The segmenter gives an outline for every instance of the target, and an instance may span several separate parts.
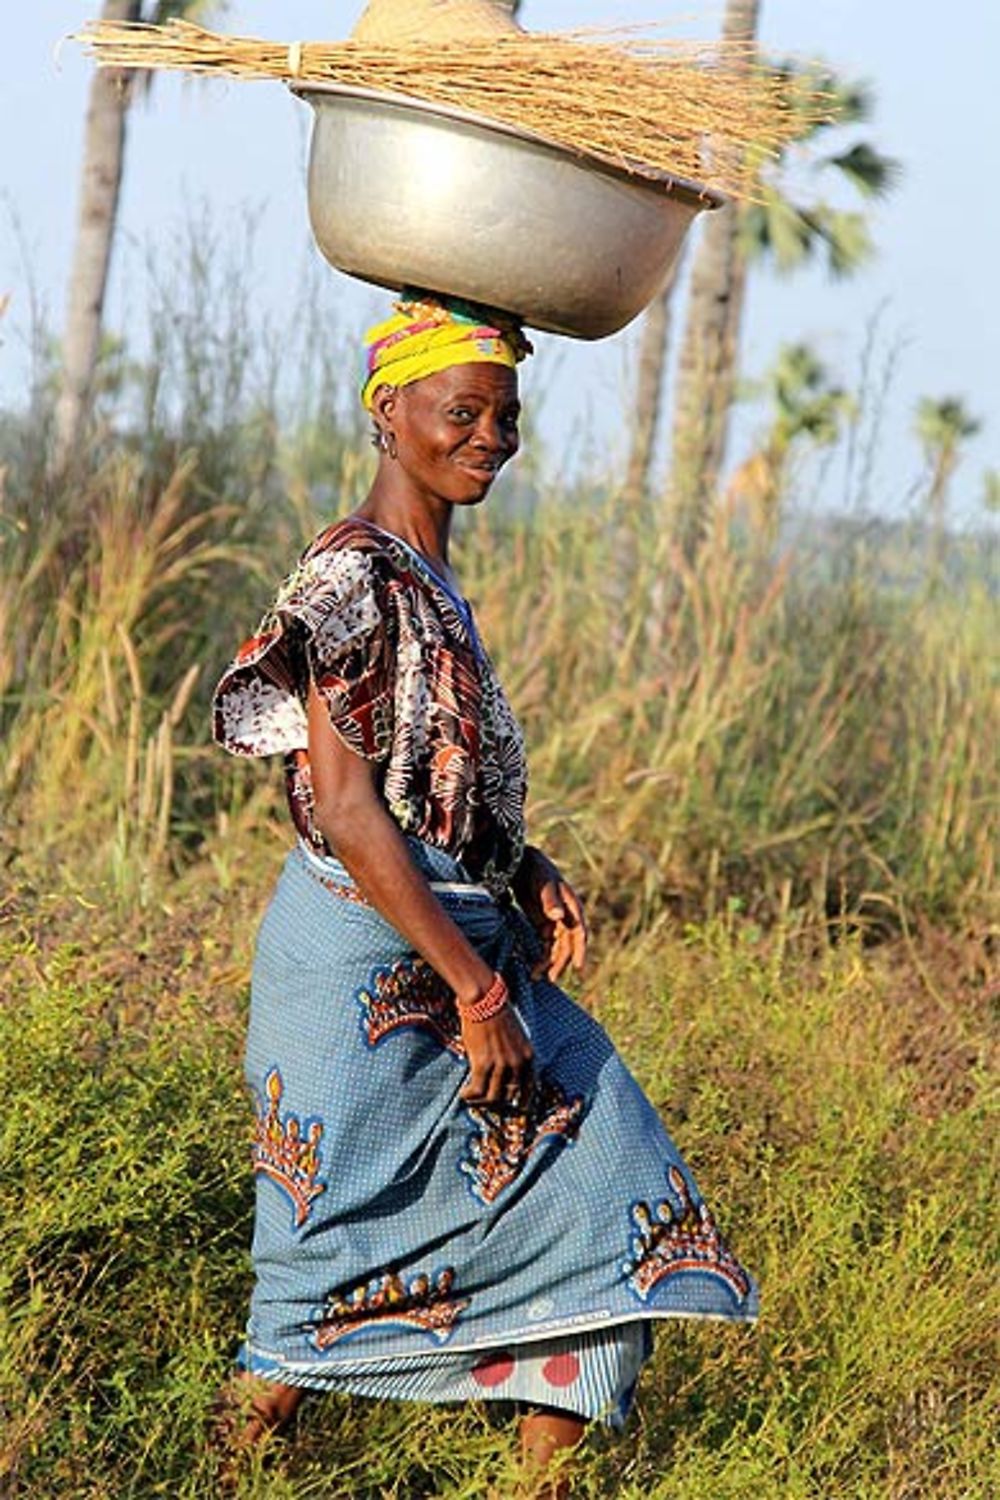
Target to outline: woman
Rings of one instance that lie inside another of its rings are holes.
[[[453,513],[481,502],[518,447],[517,364],[527,350],[519,331],[480,309],[411,300],[369,333],[362,399],[374,421],[380,462],[370,495],[357,512],[317,537],[218,686],[215,737],[236,755],[285,754],[288,799],[299,836],[261,927],[254,969],[246,1071],[257,1100],[255,1288],[241,1366],[252,1401],[248,1438],[287,1421],[305,1388],[434,1401],[495,1398],[520,1404],[523,1453],[539,1468],[580,1439],[586,1421],[623,1422],[657,1317],[754,1318],[755,1286],[722,1241],[677,1150],[601,1029],[556,986],[563,973],[583,965],[588,934],[579,897],[552,863],[524,840],[525,772],[522,739],[447,559]]]

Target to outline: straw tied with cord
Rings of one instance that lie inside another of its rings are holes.
[[[218,34],[181,20],[161,25],[92,21],[76,37],[101,66],[130,69],[178,69],[194,73],[348,86],[454,107],[531,133],[585,157],[612,163],[638,175],[662,173],[700,181],[738,200],[752,200],[759,195],[759,171],[813,123],[830,117],[830,97],[809,81],[763,65],[753,45],[728,42],[682,42],[635,29],[596,30],[553,34],[524,32],[512,19],[506,6],[486,0],[412,0],[402,7],[390,0],[372,0],[349,40],[283,43]]]

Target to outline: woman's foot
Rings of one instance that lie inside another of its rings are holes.
[[[305,1394],[302,1389],[283,1385],[241,1370],[235,1372],[220,1392],[215,1405],[214,1444],[231,1455],[254,1450],[270,1435],[279,1433],[290,1425]]]
[[[570,1494],[570,1479],[559,1459],[577,1447],[583,1436],[585,1425],[583,1419],[571,1413],[551,1408],[540,1408],[524,1414],[520,1422],[521,1453],[525,1474],[526,1487],[524,1491],[525,1500],[565,1500]],[[550,1473],[553,1468],[562,1472]]]

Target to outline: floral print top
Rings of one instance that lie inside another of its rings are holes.
[[[283,753],[289,809],[301,838],[318,853],[330,852],[315,823],[307,743],[306,699],[310,678],[326,706],[333,729],[352,750],[376,764],[380,790],[389,811],[403,832],[443,849],[461,862],[471,877],[498,894],[505,890],[523,855],[526,769],[522,735],[469,615],[423,559],[399,539],[358,517],[334,524],[314,540],[280,588],[273,605],[222,676],[214,696],[214,737],[229,752],[249,757]]]

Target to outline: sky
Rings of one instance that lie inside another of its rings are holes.
[[[1000,49],[1000,4],[992,0],[780,0],[763,0],[763,41],[781,55],[821,58],[845,76],[870,81],[878,102],[868,136],[903,167],[898,190],[870,214],[879,256],[851,281],[832,282],[818,268],[782,279],[760,270],[751,279],[742,364],[747,377],[763,374],[784,342],[809,341],[840,383],[856,387],[866,347],[874,339],[873,381],[889,368],[872,490],[877,511],[899,515],[922,472],[922,454],[912,432],[914,407],[920,396],[960,396],[983,424],[955,480],[956,519],[977,520],[984,470],[1000,466],[1000,322],[996,294],[1000,263],[1000,205],[993,187],[1000,151],[1000,95],[995,76]],[[219,238],[238,233],[248,211],[257,217],[256,296],[280,326],[309,263],[315,260],[304,204],[309,111],[278,84],[194,81],[160,74],[147,99],[132,111],[118,253],[113,269],[107,320],[112,329],[141,324],[144,260],[175,248],[190,212],[209,212]],[[57,330],[61,323],[73,233],[89,62],[58,39],[99,11],[99,0],[37,0],[9,8],[0,58],[0,296],[11,296],[0,345],[0,407],[22,401],[27,371],[26,336],[33,298]],[[525,375],[525,394],[541,404],[541,429],[550,463],[571,465],[583,450],[614,466],[624,455],[637,323],[597,345],[540,337],[541,357]],[[645,0],[526,0],[521,20],[533,30],[668,20],[684,35],[715,35],[722,6],[664,7]],[[362,8],[360,0],[232,0],[220,25],[232,33],[289,39],[345,36]],[[384,298],[330,270],[325,291],[352,337],[382,311]],[[735,461],[751,452],[764,418],[750,403],[739,410],[731,445]],[[839,480],[816,472],[827,502],[837,504]],[[683,316],[683,283],[675,301],[675,321]]]

